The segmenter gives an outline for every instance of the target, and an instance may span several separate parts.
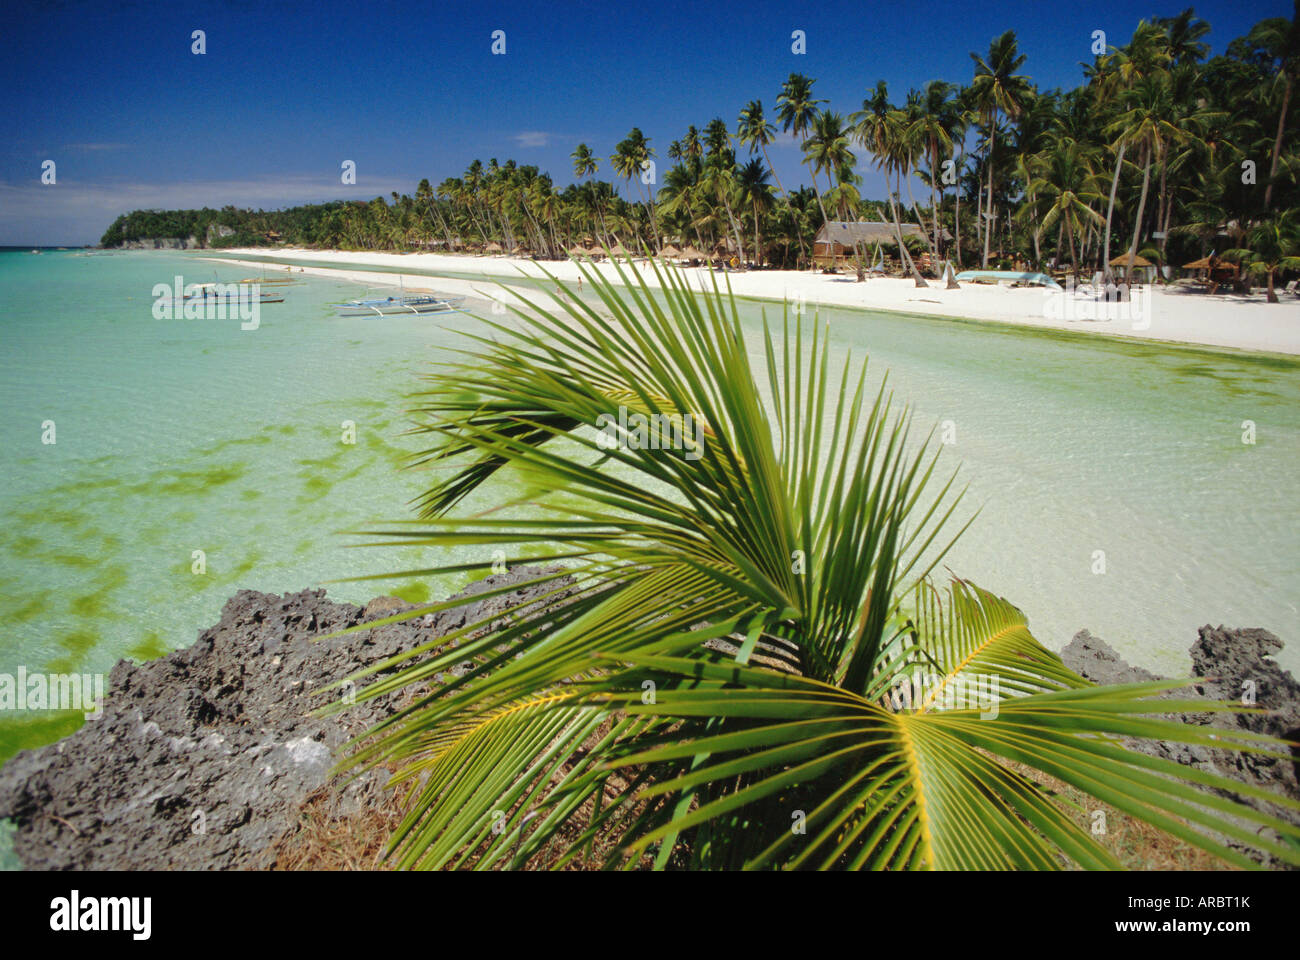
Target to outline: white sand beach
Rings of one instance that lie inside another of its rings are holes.
[[[715,275],[721,284],[729,280],[737,296],[774,300],[802,300],[811,311],[819,305],[859,308],[1069,330],[1079,332],[1283,354],[1300,354],[1300,298],[1279,291],[1280,304],[1268,304],[1262,291],[1248,297],[1225,294],[1209,295],[1180,288],[1140,287],[1130,304],[1109,305],[1119,316],[1093,318],[1106,307],[1083,295],[1050,294],[1042,289],[962,283],[959,289],[949,290],[938,280],[920,289],[909,279],[875,278],[859,284],[851,274],[829,275],[808,271],[762,270]],[[505,256],[489,256],[333,251],[292,248],[250,248],[225,251],[240,256],[255,257],[269,269],[284,269],[276,260],[314,260],[338,265],[330,268],[294,266],[293,271],[341,278],[372,286],[398,286],[397,275],[365,270],[367,266],[411,270],[401,278],[407,288],[431,288],[451,294],[504,298],[496,282],[543,276],[543,269],[566,283],[576,283],[580,272],[575,262],[538,262]],[[704,268],[687,268],[692,283],[711,284],[710,272]],[[480,274],[483,283],[441,276],[432,281],[425,274]],[[602,263],[594,267],[608,278],[618,281],[614,266]],[[656,278],[641,265],[651,286]]]

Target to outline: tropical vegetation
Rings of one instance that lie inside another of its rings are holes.
[[[903,267],[920,278],[916,253],[931,274],[947,259],[959,266],[1069,266],[1076,271],[1108,270],[1112,258],[1141,256],[1171,265],[1246,247],[1246,238],[1300,204],[1299,111],[1292,107],[1300,63],[1300,4],[1295,18],[1267,18],[1211,58],[1206,38],[1211,27],[1193,12],[1141,21],[1127,42],[1109,46],[1084,66],[1079,87],[1040,90],[1012,30],[994,38],[987,51],[973,53],[970,77],[934,80],[896,100],[883,80],[867,86],[859,109],[843,112],[816,95],[816,79],[792,73],[766,101],[756,97],[740,107],[734,124],[720,116],[692,126],[667,146],[661,176],[652,139],[634,126],[606,158],[587,143],[574,146],[571,183],[562,187],[534,165],[474,160],[460,176],[421,182],[412,195],[271,211],[137,211],[118,219],[103,237],[106,247],[149,237],[194,237],[207,244],[213,222],[238,232],[214,238],[215,245],[276,242],[354,249],[497,249],[559,259],[577,248],[607,247],[656,253],[669,244],[764,266],[809,266],[815,234],[826,220],[873,220],[891,224],[899,241],[903,224],[916,224],[924,238],[902,243]],[[771,158],[784,137],[801,151],[808,185],[781,184]],[[858,191],[868,164],[886,174],[887,195],[870,200]],[[859,248],[858,261],[878,254]]]

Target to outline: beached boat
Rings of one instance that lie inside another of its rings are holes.
[[[465,298],[449,298],[432,295],[406,295],[376,299],[355,300],[335,305],[341,316],[348,316],[416,314],[451,312],[458,310]]]
[[[956,275],[956,281],[991,282],[1000,282],[1005,281],[1029,285],[1040,285],[1057,289],[1062,289],[1058,283],[1049,276],[1041,273],[998,270],[966,270]]]

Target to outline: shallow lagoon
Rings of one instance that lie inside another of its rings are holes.
[[[400,467],[419,440],[403,435],[405,402],[426,362],[476,324],[466,317],[338,318],[327,304],[365,292],[355,284],[309,276],[285,288],[286,303],[263,306],[260,329],[241,332],[238,321],[154,320],[150,289],[180,273],[190,282],[239,279],[256,271],[173,253],[79,256],[69,253],[0,254],[5,349],[0,361],[4,487],[0,494],[0,591],[11,615],[0,648],[0,670],[107,671],[120,656],[151,657],[191,642],[237,588],[295,591],[335,578],[433,564],[415,550],[357,550],[344,532],[383,519],[402,519],[429,477]],[[969,486],[967,505],[982,512],[945,564],[1022,606],[1040,640],[1057,649],[1085,626],[1137,663],[1168,674],[1187,670],[1186,650],[1202,623],[1266,627],[1290,644],[1278,659],[1300,673],[1297,522],[1300,517],[1300,361],[972,323],[838,309],[821,311],[835,356],[870,354],[873,377],[888,371],[897,398],[912,403],[920,426],[950,422],[945,458]],[[330,595],[357,603],[384,591],[420,601],[460,584],[400,580],[329,585]],[[0,755],[62,735],[73,720],[56,717],[35,722],[0,719]],[[779,306],[741,302],[746,329],[757,334],[763,309],[779,322]],[[57,444],[40,443],[45,420],[56,421]],[[1241,443],[1245,419],[1256,424],[1257,443]],[[341,443],[344,420],[356,424],[356,444]],[[202,550],[206,572],[195,575],[195,550]]]

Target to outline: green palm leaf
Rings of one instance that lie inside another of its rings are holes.
[[[789,316],[748,339],[731,296],[719,290],[692,291],[681,274],[655,266],[658,289],[621,269],[624,290],[584,268],[597,306],[560,293],[525,299],[514,324],[490,324],[493,339],[471,338],[471,349],[438,368],[415,410],[431,443],[417,460],[451,469],[420,501],[421,520],[373,531],[382,541],[427,547],[506,545],[512,562],[557,561],[563,569],[533,575],[542,596],[372,668],[363,698],[409,691],[408,702],[359,741],[353,765],[395,767],[409,807],[391,846],[399,867],[515,867],[544,852],[546,863],[629,867],[645,862],[703,867],[996,868],[1114,867],[1114,859],[1071,820],[1067,808],[1021,768],[1041,771],[1234,862],[1247,863],[1222,838],[1240,839],[1291,863],[1300,859],[1291,847],[1245,833],[1244,820],[1293,838],[1297,830],[1217,794],[1253,790],[1126,750],[1119,737],[1209,742],[1198,730],[1142,715],[1180,708],[1152,697],[1155,687],[1095,689],[1036,642],[1017,608],[961,579],[937,589],[928,577],[961,529],[948,529],[961,498],[951,474],[935,481],[936,459],[882,384],[869,390],[865,364],[832,371],[824,332]],[[611,449],[598,430],[620,407],[647,417],[691,417],[702,429],[667,449],[623,435]],[[504,473],[525,485],[529,499],[464,517],[455,508]],[[1276,750],[1278,741],[1242,736],[1244,749]],[[464,675],[442,684],[436,675],[459,663]],[[408,617],[473,599],[416,608]],[[899,702],[902,687],[924,692]]]

